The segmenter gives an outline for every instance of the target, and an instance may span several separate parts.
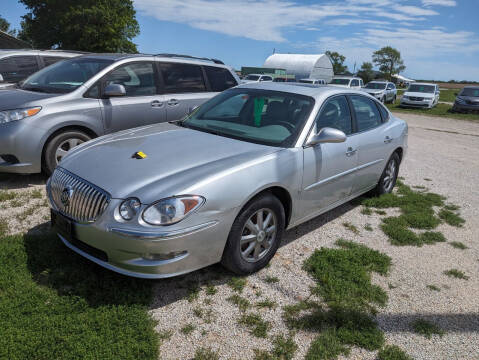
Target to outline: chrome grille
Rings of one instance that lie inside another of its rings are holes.
[[[425,99],[421,97],[409,97],[410,100],[415,101],[422,101]]]
[[[104,211],[108,205],[111,197],[107,192],[79,177],[61,168],[57,168],[52,175],[47,184],[47,189],[53,208],[62,214],[78,222],[85,223],[90,223],[95,221]]]

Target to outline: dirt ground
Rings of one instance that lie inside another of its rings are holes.
[[[377,214],[369,215],[362,214],[360,206],[346,204],[286,233],[283,243],[270,267],[246,278],[246,285],[240,295],[250,301],[252,308],[259,301],[270,300],[276,304],[273,308],[257,308],[263,319],[271,322],[270,338],[262,339],[255,337],[236,320],[242,315],[237,306],[226,299],[236,293],[228,284],[232,277],[223,274],[220,266],[214,266],[179,278],[155,281],[155,297],[150,310],[151,316],[158,321],[157,329],[164,339],[160,350],[162,359],[191,359],[198,347],[210,347],[219,354],[221,359],[253,359],[253,349],[271,350],[271,336],[289,333],[282,319],[282,307],[306,298],[313,283],[301,266],[303,262],[317,247],[332,247],[338,237],[356,241],[387,254],[392,258],[392,268],[388,277],[374,276],[373,281],[387,291],[389,298],[387,306],[379,311],[377,318],[380,327],[386,334],[387,343],[397,345],[416,359],[479,359],[479,137],[479,123],[406,114],[396,114],[409,123],[409,149],[400,170],[405,183],[412,186],[425,186],[433,192],[446,196],[447,201],[461,206],[461,216],[467,221],[463,227],[456,228],[443,224],[438,228],[449,241],[460,241],[468,247],[464,250],[457,249],[446,243],[416,247],[409,246],[399,247],[391,245],[379,227],[382,215]],[[0,188],[19,193],[15,200],[0,203],[0,220],[7,220],[9,233],[24,232],[38,225],[48,226],[48,211],[44,188],[45,179],[41,176],[0,176]],[[426,319],[440,326],[446,332],[442,337],[434,335],[430,340],[411,331],[410,323],[418,318]],[[304,357],[315,334],[299,331],[293,335],[298,347],[295,360]],[[376,353],[354,348],[347,359],[375,359]],[[447,277],[442,272],[452,268],[460,269],[469,276],[469,281]],[[360,229],[359,234],[354,234],[342,225],[347,221]],[[436,285],[441,291],[431,291],[426,285]],[[374,229],[370,232],[363,229],[367,222]],[[389,215],[395,210],[387,210]]]

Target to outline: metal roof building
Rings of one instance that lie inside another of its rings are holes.
[[[323,79],[328,83],[331,81],[334,74],[332,64],[329,58],[326,54],[273,54],[267,58],[263,66],[271,68],[281,68],[286,70],[288,74],[294,74],[297,80],[305,78]]]
[[[30,49],[31,45],[26,42],[23,41],[2,31],[0,31],[0,49]]]

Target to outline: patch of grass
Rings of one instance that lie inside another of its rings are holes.
[[[312,342],[308,351],[305,357],[305,360],[328,360],[337,358],[340,355],[349,355],[350,349],[341,342],[334,330],[327,330],[320,335]]]
[[[181,333],[188,335],[192,333],[196,328],[196,326],[190,323],[188,323],[180,329]]]
[[[34,214],[35,210],[37,210],[37,207],[29,207],[21,213],[16,216],[18,217],[16,217],[19,222],[23,222],[25,220],[30,216]]]
[[[0,202],[10,201],[16,198],[18,194],[12,191],[8,191],[0,190]]]
[[[30,194],[30,197],[33,199],[39,199],[43,198],[43,192],[39,189],[35,189],[37,190],[33,190]]]
[[[8,223],[7,225],[6,221],[0,219],[0,237],[4,236],[7,233],[8,229]]]
[[[274,338],[273,343],[273,349],[271,353],[263,350],[254,349],[255,355],[254,360],[289,360],[293,359],[294,355],[298,348],[298,347],[291,335],[287,336],[279,335]]]
[[[439,292],[440,290],[440,288],[434,285],[428,284],[430,285],[425,286],[429,289],[433,291],[435,291]]]
[[[235,291],[241,293],[246,285],[247,283],[247,282],[246,278],[238,277],[233,277],[228,281],[228,285]]]
[[[460,209],[461,208],[457,205],[453,204],[446,204],[445,206],[444,204],[444,209],[451,211],[456,211]]]
[[[158,359],[159,337],[154,331],[155,321],[148,315],[148,308],[152,299],[152,282],[123,276],[99,267],[91,262],[76,254],[63,245],[53,233],[38,235],[20,235],[0,237],[0,325],[2,335],[0,339],[0,359],[95,359],[117,359],[120,353],[122,359]]]
[[[187,299],[189,303],[193,302],[198,299],[200,291],[201,290],[197,283],[193,283],[188,286],[188,290]]]
[[[416,185],[414,186],[411,187],[415,189],[423,190],[427,189],[425,186],[421,185]]]
[[[213,285],[209,284],[209,286],[208,284],[205,290],[206,295],[211,296],[215,295],[217,293],[217,289]]]
[[[162,342],[165,341],[169,340],[173,334],[173,331],[171,330],[165,330],[158,333],[158,337]]]
[[[255,304],[256,307],[260,308],[264,308],[273,309],[277,307],[277,303],[276,302],[269,299],[265,299],[265,300],[260,301]]]
[[[212,302],[211,298],[205,298],[204,300],[204,304],[207,305],[211,305],[212,303]]]
[[[279,282],[279,278],[275,276],[272,276],[268,275],[267,277],[266,275],[265,281],[266,283],[270,283],[270,284],[274,283],[278,283]]]
[[[357,235],[358,233],[359,235],[359,231],[357,227],[349,222],[344,222],[342,225],[348,230],[352,232]]]
[[[458,249],[465,250],[469,248],[464,244],[461,242],[455,241],[448,243],[453,247]]]
[[[441,329],[441,328],[434,324],[428,321],[421,319],[417,319],[411,324],[414,331],[415,332],[426,337],[426,338],[431,339],[432,335],[436,334],[437,335],[441,336],[445,334],[444,330]]]
[[[371,208],[367,207],[363,207],[361,210],[361,214],[366,215],[372,215],[372,211]]]
[[[373,231],[373,229],[371,225],[372,224],[367,223],[364,227],[365,230],[369,231]]]
[[[443,273],[448,276],[460,279],[468,280],[470,276],[466,276],[465,273],[457,269],[451,269],[449,270],[443,272]]]
[[[434,108],[430,109],[416,108],[401,108],[398,103],[396,104],[386,104],[390,111],[397,112],[417,114],[428,116],[451,118],[462,120],[466,120],[479,121],[479,115],[475,114],[470,114],[454,113],[451,111],[452,105],[445,104],[441,103],[437,104]]]
[[[425,181],[427,181],[431,182],[433,180],[429,178],[424,178]]]
[[[214,351],[210,348],[206,348],[202,347],[195,351],[195,356],[194,354],[193,360],[219,360],[220,357],[218,353]]]
[[[21,207],[26,204],[25,200],[23,200],[15,198],[15,199],[12,200],[9,205],[14,208]]]
[[[199,307],[197,307],[193,309],[193,313],[196,317],[201,318],[202,318],[203,314],[203,309]]]
[[[386,215],[386,211],[382,210],[375,210],[375,213],[379,215]]]
[[[377,359],[378,360],[413,360],[413,358],[411,357],[396,345],[387,345],[382,349],[378,352]]]
[[[257,337],[262,338],[266,338],[267,334],[271,327],[271,324],[267,321],[263,320],[260,314],[256,313],[252,313],[248,314],[244,314],[239,318],[238,322],[243,325],[247,326],[250,330],[251,334]]]
[[[251,305],[248,299],[242,297],[237,294],[235,294],[226,299],[235,305],[243,312],[247,310],[250,306]]]
[[[452,211],[451,211],[444,208],[439,211],[439,212],[438,216],[448,224],[452,226],[458,227],[462,227],[462,226],[465,222],[465,220],[457,214]]]

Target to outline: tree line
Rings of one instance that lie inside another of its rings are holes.
[[[406,69],[400,53],[398,50],[390,46],[386,46],[376,51],[372,55],[372,62],[363,62],[357,74],[357,76],[361,77],[365,83],[373,80],[376,78],[384,78],[391,81],[393,74],[398,74]],[[326,55],[330,58],[333,66],[333,70],[335,75],[349,73],[348,68],[344,63],[346,57],[336,52],[326,51]],[[373,70],[373,63],[379,70],[379,74]]]

